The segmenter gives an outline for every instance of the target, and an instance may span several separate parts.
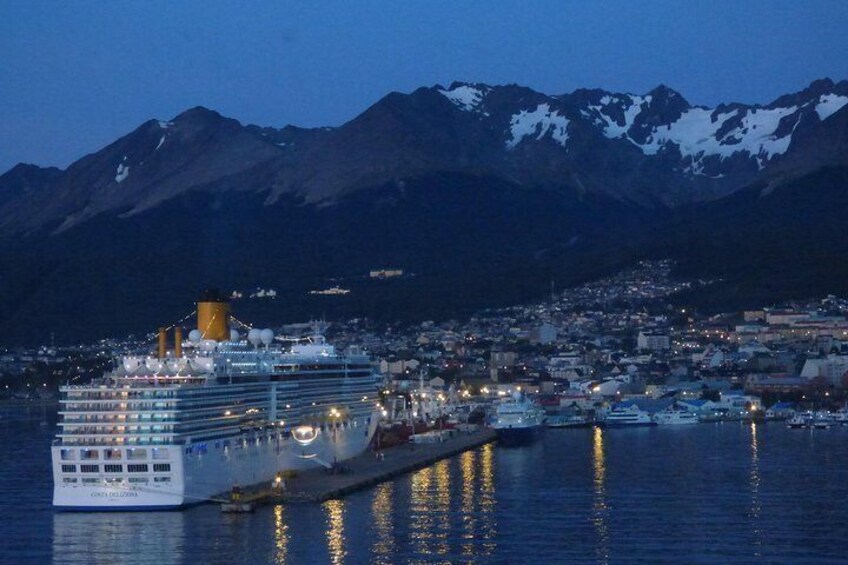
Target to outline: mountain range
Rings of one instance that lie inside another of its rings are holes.
[[[583,89],[560,95],[543,94],[525,87],[460,83],[389,94],[339,128],[271,128],[243,124],[199,106],[168,120],[151,120],[109,145],[62,170],[19,164],[0,177],[0,328],[10,343],[33,342],[48,329],[65,341],[147,329],[172,320],[202,287],[213,285],[229,290],[273,287],[280,292],[274,301],[249,301],[237,308],[266,323],[310,316],[366,315],[387,320],[461,315],[479,307],[529,299],[549,289],[551,280],[565,286],[648,257],[676,258],[680,274],[721,279],[707,294],[684,297],[712,309],[844,289],[848,277],[842,263],[848,243],[840,212],[848,176],[848,83],[823,79],[765,105],[729,103],[712,108],[691,105],[681,94],[663,85],[641,95]],[[414,275],[395,281],[369,281],[369,269],[397,266]],[[336,284],[354,289],[343,297],[315,297],[307,291]]]

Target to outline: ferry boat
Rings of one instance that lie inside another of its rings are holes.
[[[607,412],[604,418],[598,424],[604,427],[621,427],[652,426],[657,425],[649,413],[640,409],[635,404],[628,407],[615,407]]]
[[[496,433],[499,444],[508,446],[529,444],[535,441],[544,431],[544,411],[538,406],[517,391],[513,398],[502,402],[497,405],[495,417],[492,426]]]
[[[279,341],[270,330],[250,330],[245,340],[229,327],[229,303],[217,293],[208,291],[197,304],[197,329],[191,332],[183,353],[182,328],[174,328],[174,351],[168,352],[166,330],[160,328],[158,356],[123,356],[114,370],[90,384],[61,387],[59,430],[52,451],[55,508],[74,510],[145,510],[172,509],[211,500],[232,489],[270,481],[280,472],[331,466],[365,451],[378,425],[380,380],[366,355],[356,352],[341,355],[317,333],[305,343]]]
[[[657,425],[666,426],[674,426],[698,424],[700,421],[697,414],[683,410],[674,409],[672,410],[665,410],[654,414],[653,419]]]
[[[572,428],[591,427],[593,422],[589,417],[579,414],[555,414],[547,417],[545,424],[550,428]]]

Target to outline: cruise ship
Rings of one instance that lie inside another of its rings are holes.
[[[341,355],[318,334],[301,341],[276,338],[271,330],[251,329],[245,337],[230,329],[229,302],[215,291],[207,291],[197,304],[197,326],[183,342],[181,327],[174,328],[173,350],[169,350],[166,329],[160,328],[156,355],[119,358],[116,369],[87,385],[61,387],[59,430],[52,451],[54,486],[53,503],[56,508],[72,510],[149,510],[172,509],[216,499],[233,488],[268,482],[281,472],[331,466],[366,450],[378,425],[380,380],[366,355],[353,351]]]
[[[513,398],[502,402],[497,405],[495,419],[492,424],[500,444],[508,446],[529,444],[536,440],[544,430],[544,411],[526,397],[522,396],[520,392],[516,392]]]

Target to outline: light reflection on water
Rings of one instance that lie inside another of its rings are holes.
[[[606,466],[603,440],[604,432],[601,428],[597,427],[593,431],[593,456],[592,460],[594,473],[593,480],[593,505],[592,520],[597,537],[597,542],[595,555],[599,563],[609,563],[608,535],[606,517],[608,510],[605,493]]]
[[[449,460],[442,460],[433,466],[435,473],[435,492],[431,498],[432,510],[436,515],[437,519],[435,526],[435,553],[440,556],[448,554],[450,550],[449,545],[449,539],[451,527],[451,503],[450,480],[451,482],[450,470],[451,466]]]
[[[345,546],[345,500],[330,500],[322,504],[327,514],[327,525],[326,536],[330,559],[333,564],[339,564],[344,563],[347,552]]]
[[[487,557],[492,556],[497,547],[497,527],[494,466],[495,450],[494,444],[487,444],[479,450],[481,458],[479,504],[479,517],[481,522],[480,533],[482,544],[480,555]]]
[[[839,562],[845,558],[840,541],[848,536],[848,428],[802,431],[788,430],[780,424],[727,424],[691,426],[685,429],[597,430],[551,430],[539,446],[506,450],[490,444],[336,502],[261,507],[250,515],[223,515],[217,506],[205,505],[178,512],[94,514],[53,512],[50,506],[51,488],[49,447],[53,430],[40,425],[44,411],[28,407],[17,412],[0,407],[0,562],[13,564],[44,563],[94,564],[133,563],[285,563],[536,562],[743,562],[796,563]]]
[[[383,564],[388,564],[392,563],[394,552],[393,517],[393,500],[392,502],[394,482],[387,482],[376,486],[371,507],[375,534],[371,552],[374,563]]]
[[[474,540],[477,525],[475,487],[478,450],[464,452],[460,457],[460,463],[462,488],[461,493],[462,538],[461,553],[465,559],[476,555]]]
[[[750,427],[751,441],[750,485],[751,499],[751,505],[750,514],[754,544],[757,549],[755,549],[755,557],[762,557],[759,548],[762,544],[762,538],[760,529],[761,505],[759,492],[761,479],[759,465],[758,426],[756,422],[752,422]]]
[[[410,538],[416,553],[420,555],[429,555],[433,552],[429,541],[433,535],[433,515],[430,511],[430,486],[433,475],[433,467],[428,467],[415,472],[412,476],[411,483],[410,528]]]
[[[180,540],[184,537],[185,514],[178,512],[158,513],[155,521],[146,520],[144,513],[55,513],[53,517],[53,533],[54,561],[100,565],[111,565],[117,561],[132,560],[134,556],[142,555],[149,562],[167,563],[176,554],[180,553]]]
[[[279,565],[285,564],[288,560],[289,526],[286,521],[286,508],[282,505],[275,505],[273,508],[274,523],[275,555],[274,561]]]

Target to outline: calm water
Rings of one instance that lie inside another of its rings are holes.
[[[53,408],[0,405],[0,563],[33,563],[288,563],[629,562],[721,563],[750,561],[799,563],[848,561],[848,428],[819,431],[786,430],[781,424],[708,424],[674,429],[550,430],[543,442],[528,448],[504,449],[490,445],[336,502],[263,507],[251,515],[223,516],[216,506],[207,505],[180,512],[88,514],[54,513],[50,506],[52,488],[48,450],[56,419]]]

